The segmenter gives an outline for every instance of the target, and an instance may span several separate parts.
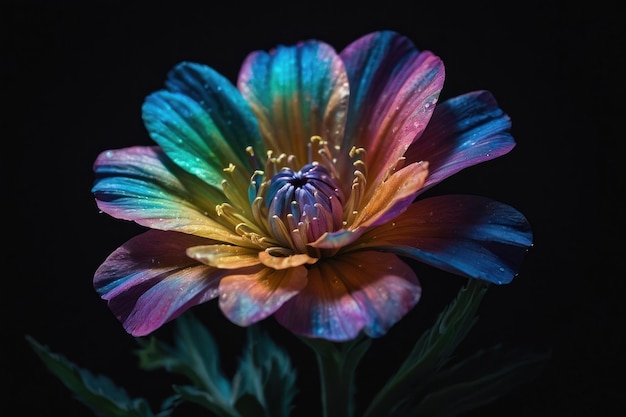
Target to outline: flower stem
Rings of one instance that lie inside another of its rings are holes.
[[[357,365],[371,344],[371,339],[361,336],[353,340],[345,343],[335,343],[322,339],[300,339],[315,352],[320,374],[323,417],[352,417],[354,413],[354,395],[355,389],[354,376]]]

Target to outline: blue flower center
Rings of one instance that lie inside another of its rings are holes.
[[[325,233],[338,230],[342,227],[344,196],[327,169],[322,165],[315,163],[309,163],[297,172],[285,167],[273,176],[265,200],[266,207],[268,211],[268,221],[279,218],[287,229],[289,233],[298,232],[304,240],[311,242],[315,241]]]

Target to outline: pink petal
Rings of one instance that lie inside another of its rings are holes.
[[[108,300],[108,305],[116,317],[122,322],[125,329],[134,336],[142,336],[147,335],[178,316],[191,307],[205,302],[217,296],[217,285],[224,272],[202,264],[186,256],[185,252],[187,247],[210,243],[210,240],[180,233],[151,230],[131,239],[111,254],[96,271],[94,278],[94,287],[104,300]]]
[[[368,180],[370,184],[380,182],[389,170],[406,151],[409,146],[424,130],[431,116],[443,85],[444,77],[444,68],[441,60],[429,51],[420,52],[408,38],[391,31],[380,31],[362,37],[343,50],[340,55],[345,64],[351,89],[350,94],[349,118],[346,133],[347,138],[355,137],[354,145],[365,148],[367,153],[365,162],[368,168]]]
[[[281,324],[294,333],[308,337],[322,338],[334,341],[344,341],[352,339],[362,330],[371,337],[381,336],[416,305],[421,295],[421,287],[412,269],[393,254],[373,251],[350,253],[320,261],[310,268],[308,284],[299,294],[287,302],[276,312],[275,317]]]
[[[307,283],[307,269],[303,266],[292,268],[276,270],[262,266],[258,266],[239,273],[231,273],[222,279],[219,286],[220,297],[219,302],[220,307],[224,314],[234,323],[241,326],[247,326],[263,319],[275,312],[281,306],[305,287]]]

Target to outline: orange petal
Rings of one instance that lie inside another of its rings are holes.
[[[258,250],[231,245],[216,244],[214,245],[207,245],[188,248],[186,252],[188,256],[204,264],[218,268],[225,269],[233,269],[246,267],[260,264],[259,257],[257,256]]]

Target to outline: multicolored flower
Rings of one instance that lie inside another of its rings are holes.
[[[362,331],[370,337],[380,337],[417,304],[422,292],[417,276],[403,259],[415,259],[459,275],[502,285],[513,280],[533,237],[527,219],[513,207],[483,197],[458,195],[418,198],[424,191],[465,168],[507,154],[515,145],[508,118],[488,91],[476,91],[438,103],[445,76],[441,59],[429,51],[419,51],[409,39],[390,30],[364,35],[339,53],[326,43],[315,40],[251,53],[244,62],[235,85],[208,66],[187,62],[177,65],[168,75],[165,88],[148,96],[143,106],[143,121],[156,146],[140,146],[102,152],[94,164],[96,179],[93,189],[99,209],[115,218],[131,220],[150,229],[115,250],[95,272],[94,286],[129,333],[137,337],[149,334],[192,307],[216,298],[225,317],[243,327],[272,316],[294,334],[342,342],[354,338]]]

